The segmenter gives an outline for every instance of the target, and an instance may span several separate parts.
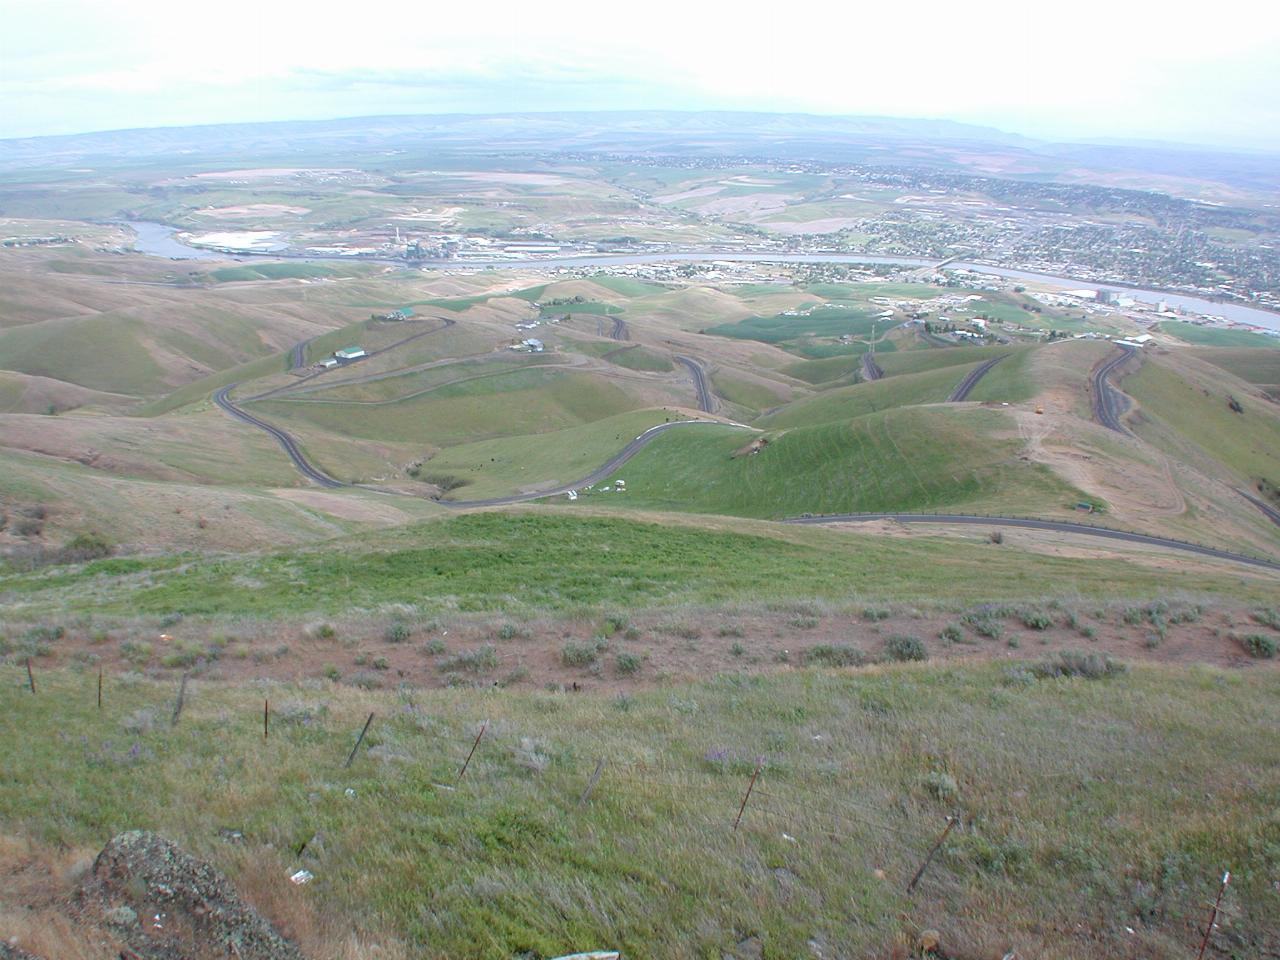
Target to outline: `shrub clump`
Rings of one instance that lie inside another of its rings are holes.
[[[623,652],[617,655],[615,659],[615,666],[619,675],[633,675],[639,671],[643,663],[643,656],[635,653]]]
[[[864,651],[856,647],[845,644],[818,644],[803,652],[802,659],[805,664],[835,667],[862,666],[868,662],[868,658]]]
[[[889,659],[897,662],[916,661],[925,661],[928,657],[927,650],[923,642],[919,638],[908,636],[890,636],[886,642],[885,647],[886,654]]]
[[[394,621],[388,625],[384,631],[384,640],[389,643],[397,644],[407,642],[412,635],[412,631],[408,624],[402,621]]]
[[[1087,679],[1098,679],[1125,673],[1125,666],[1104,654],[1064,651],[1032,667],[1033,674],[1042,679],[1062,677],[1079,677]]]
[[[101,534],[91,531],[76,535],[61,549],[62,559],[66,562],[84,562],[109,556],[114,551],[111,545]]]
[[[1262,659],[1272,659],[1276,656],[1278,647],[1275,639],[1269,636],[1261,634],[1250,634],[1239,637],[1241,643],[1251,656]]]
[[[602,637],[587,643],[579,643],[572,640],[563,646],[561,652],[561,662],[568,667],[586,667],[595,663],[600,652],[607,648],[607,642]]]
[[[1054,618],[1048,611],[1030,608],[1021,611],[1020,618],[1023,624],[1029,629],[1042,630],[1048,629],[1054,625]]]
[[[446,672],[454,672],[460,670],[475,673],[489,672],[498,666],[498,655],[495,647],[487,644],[473,650],[462,651],[455,655],[446,659],[441,665],[441,669]]]

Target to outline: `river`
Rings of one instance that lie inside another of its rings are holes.
[[[657,253],[583,255],[529,260],[425,260],[411,264],[403,260],[328,256],[289,257],[293,259],[377,262],[428,269],[545,269],[638,265],[668,262],[693,262],[714,261],[764,263],[831,263],[930,267],[939,262],[934,259],[837,253],[813,254],[724,251],[686,251]],[[1195,313],[1222,317],[1228,320],[1280,331],[1280,313],[1233,302],[1214,301],[1189,295],[1066,278],[965,261],[949,262],[946,270],[966,270],[1007,279],[1041,283],[1072,290],[1104,290],[1150,303],[1162,302]],[[174,238],[175,229],[163,224],[134,221],[125,224],[137,233],[136,249],[142,253],[171,259],[194,260],[223,260],[257,256],[280,260],[285,255],[244,253],[228,254],[187,246]]]

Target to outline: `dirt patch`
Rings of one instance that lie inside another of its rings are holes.
[[[393,613],[339,617],[326,622],[186,623],[164,628],[97,623],[93,635],[72,625],[48,654],[32,659],[37,671],[88,659],[106,670],[110,697],[115,674],[140,671],[175,680],[188,669],[198,682],[292,681],[321,679],[368,688],[464,686],[567,689],[611,693],[699,680],[724,672],[765,674],[812,664],[807,651],[824,647],[857,653],[848,659],[863,664],[884,659],[890,637],[917,637],[931,661],[1026,660],[1061,650],[1082,650],[1130,660],[1273,669],[1280,662],[1253,660],[1236,637],[1243,633],[1280,634],[1252,620],[1247,609],[1176,600],[1108,604],[1080,600],[983,606],[980,618],[986,633],[971,626],[974,607],[942,609],[902,604],[841,610],[821,603],[648,611],[615,617],[550,617],[534,620],[462,613],[429,618]],[[1035,532],[1007,529],[1006,538],[1032,538]],[[984,539],[991,531],[970,529],[958,535]],[[23,625],[8,623],[10,635],[22,635]]]
[[[330,493],[314,489],[286,488],[273,491],[278,497],[319,511],[342,520],[383,525],[398,525],[409,522],[415,517],[388,504],[371,500],[358,499],[347,495]]]
[[[287,215],[302,216],[312,212],[309,208],[279,204],[251,204],[218,208],[207,208],[196,212],[200,216],[234,218],[250,218],[258,216]]]

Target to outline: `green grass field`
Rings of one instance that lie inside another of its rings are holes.
[[[1233,412],[1229,406],[1229,393],[1221,384],[1207,380],[1196,384],[1161,364],[1148,361],[1134,374],[1123,379],[1121,387],[1141,403],[1144,417],[1175,432],[1154,431],[1141,422],[1136,427],[1137,432],[1180,457],[1194,460],[1196,454],[1185,445],[1192,444],[1237,475],[1248,480],[1264,478],[1274,483],[1280,476],[1280,413],[1270,401],[1248,398],[1243,414]]]
[[[721,369],[710,375],[714,392],[725,400],[743,407],[749,411],[760,411],[777,406],[784,402],[784,398],[764,383],[738,376],[727,370]]]
[[[887,376],[920,373],[955,366],[965,366],[984,361],[1013,352],[1014,348],[1007,346],[985,346],[979,347],[963,346],[954,348],[922,349],[893,352],[877,357],[877,362]]]
[[[247,265],[216,269],[209,274],[217,282],[292,279],[311,279],[335,276],[339,272],[331,267],[313,263],[282,262]]]
[[[943,402],[972,366],[966,365],[888,377],[879,380],[830,389],[816,396],[799,399],[761,421],[760,425],[772,428],[795,427],[855,418],[879,411],[912,405]]]
[[[304,423],[333,435],[441,445],[505,436],[514,436],[558,430],[621,413],[642,405],[603,375],[536,368],[449,385],[410,399],[379,404],[323,403],[308,401],[266,400],[249,405],[253,411],[275,421]]]
[[[1213,364],[1250,383],[1265,386],[1280,385],[1280,351],[1261,350],[1254,348],[1206,348],[1193,352],[1197,358]]]
[[[590,473],[623,448],[631,439],[650,427],[662,422],[669,417],[658,410],[641,410],[613,416],[572,428],[547,433],[474,442],[444,448],[423,465],[422,476],[447,476],[467,481],[449,495],[450,499],[479,499],[513,493],[525,489],[550,486],[573,481]]]
[[[861,370],[862,363],[860,354],[838,356],[821,359],[799,361],[783,367],[780,372],[786,375],[814,385],[828,384],[834,381],[846,379],[855,375]]]
[[[1233,872],[1225,931],[1236,956],[1269,956],[1277,944],[1271,881],[1280,866],[1275,796],[1280,787],[1280,691],[1272,672],[1143,667],[1100,679],[1040,679],[1018,662],[973,667],[897,667],[862,673],[809,669],[771,678],[724,675],[702,684],[611,698],[486,690],[368,693],[333,684],[271,687],[272,737],[261,737],[262,690],[193,682],[179,726],[170,726],[174,684],[110,676],[98,711],[92,670],[41,672],[38,696],[27,694],[17,665],[0,667],[0,710],[13,734],[1,749],[0,817],[7,830],[59,849],[96,850],[119,830],[143,827],[159,831],[223,869],[243,888],[262,889],[303,865],[316,875],[306,889],[270,898],[277,907],[344,942],[353,934],[405,944],[404,956],[490,960],[607,947],[631,956],[718,957],[754,942],[765,956],[807,957],[817,944],[846,956],[890,956],[926,928],[938,929],[951,956],[1072,958],[1191,956],[1222,870]],[[904,887],[952,812],[962,819],[913,896]],[[758,757],[762,770],[738,830],[732,824]],[[367,714],[375,720],[350,769],[341,766]],[[456,775],[482,722],[489,724],[463,781]],[[600,757],[608,759],[588,802],[578,801]],[[290,854],[319,832],[324,845],[298,858]],[[219,828],[242,831],[242,846],[220,840]]]
[[[262,618],[295,620],[396,606],[421,612],[490,611],[512,615],[725,604],[822,600],[854,605],[863,600],[920,600],[923,589],[931,603],[1075,596],[1104,598],[1149,597],[1168,591],[1168,570],[1125,561],[1053,556],[940,540],[899,540],[839,531],[760,523],[742,519],[577,516],[567,507],[472,513],[332,541],[313,547],[239,556],[181,554],[114,558],[35,571],[0,570],[0,583],[10,619],[161,616],[175,613],[244,622]],[[1274,577],[1244,572],[1196,575],[1194,586],[1206,594],[1266,601],[1274,599]]]
[[[1009,355],[990,369],[975,386],[966,399],[972,402],[986,401],[1016,403],[1031,400],[1039,389],[1032,367],[1034,348],[1013,348],[1005,347],[1003,353]],[[994,356],[1001,356],[1001,352],[995,352]]]
[[[1010,427],[1005,416],[995,410],[905,409],[866,415],[850,421],[793,428],[776,436],[757,454],[733,456],[751,438],[740,430],[720,429],[711,437],[712,428],[667,433],[618,471],[617,476],[627,481],[627,494],[591,497],[630,507],[774,518],[803,514],[958,509],[1040,515],[1060,513],[1085,496],[1040,466],[1018,459],[1021,442],[994,436]]]
[[[712,326],[705,333],[733,338],[756,340],[807,354],[804,348],[805,343],[817,339],[829,339],[847,335],[867,338],[876,324],[876,317],[870,310],[856,307],[840,307],[818,306],[809,315],[797,316],[778,315],[754,317],[735,323]]]
[[[1164,320],[1158,326],[1160,330],[1188,343],[1205,346],[1248,348],[1280,348],[1280,337],[1273,337],[1244,330],[1236,330],[1202,326],[1182,321],[1170,321]]]

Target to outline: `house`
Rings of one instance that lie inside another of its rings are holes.
[[[522,340],[522,346],[528,349],[532,352],[542,352],[544,349],[544,344],[540,339],[532,338]]]
[[[339,362],[349,362],[364,358],[368,356],[367,352],[363,348],[356,346],[352,346],[335,351],[334,356]]]

